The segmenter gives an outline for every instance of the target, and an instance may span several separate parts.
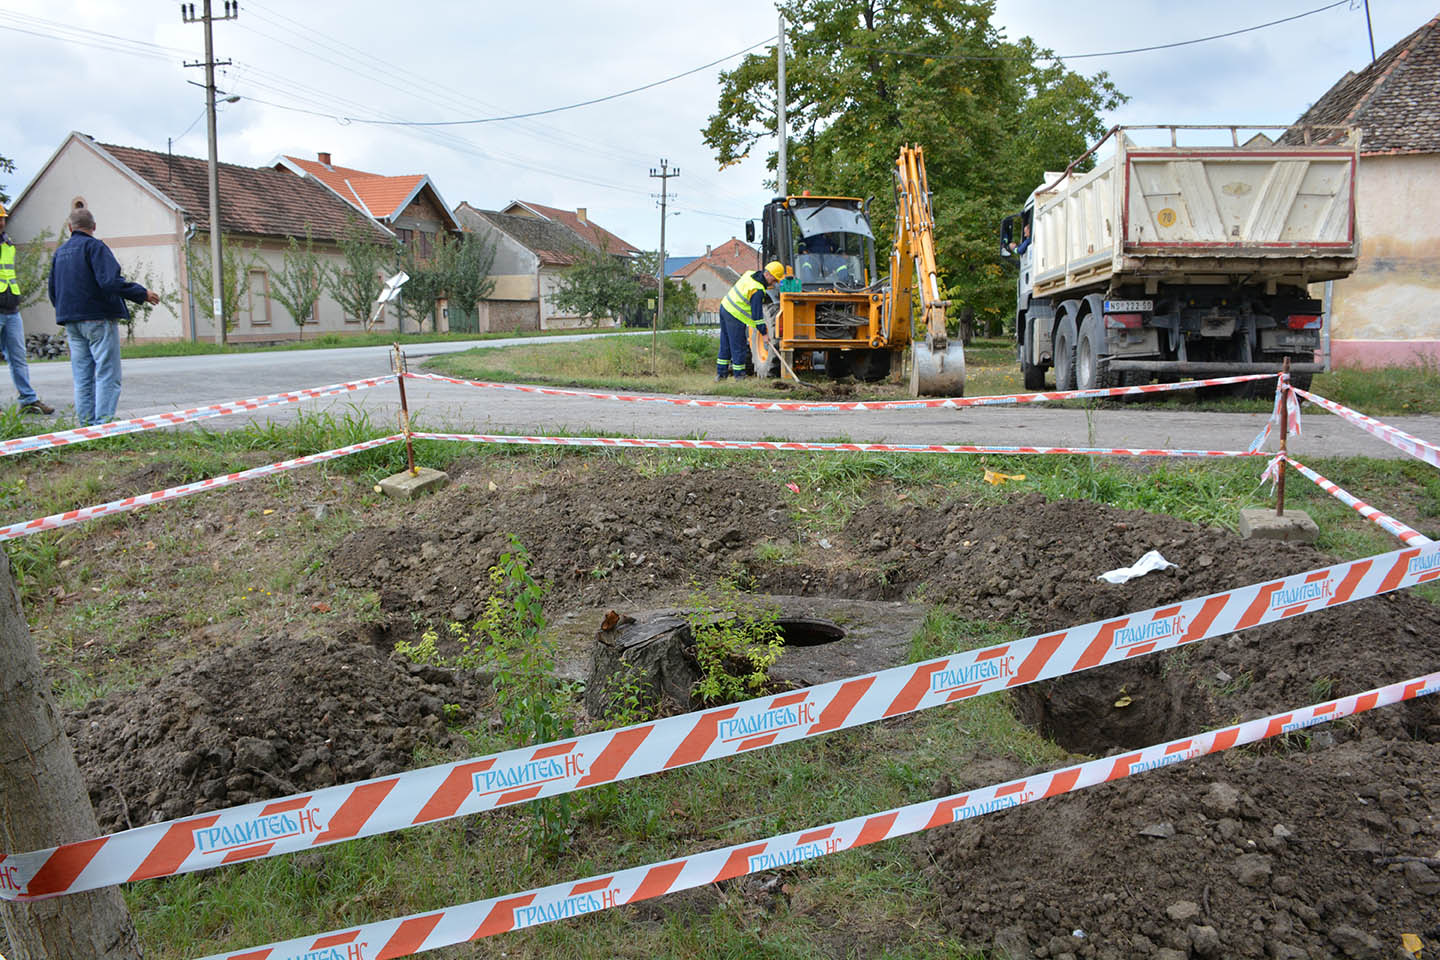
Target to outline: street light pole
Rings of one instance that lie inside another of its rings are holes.
[[[785,35],[785,22],[782,14],[779,18],[778,47],[777,45],[778,65],[777,129],[779,145],[778,150],[777,177],[778,195],[782,197],[786,196],[788,187],[787,165],[786,70]]]
[[[223,274],[221,244],[221,227],[218,182],[218,155],[216,109],[216,90],[214,68],[218,65],[229,65],[231,61],[216,62],[214,58],[212,28],[213,20],[237,19],[239,9],[238,0],[225,0],[223,17],[214,17],[210,0],[203,0],[203,16],[196,17],[193,3],[181,5],[182,21],[187,23],[202,22],[204,31],[205,59],[202,63],[185,63],[187,67],[204,66],[206,73],[205,89],[206,97],[208,147],[208,182],[213,314],[217,326],[215,340],[217,344],[224,345],[226,341],[226,326],[223,305]]]

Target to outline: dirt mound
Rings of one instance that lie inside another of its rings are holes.
[[[1440,844],[1440,745],[1370,737],[1307,752],[1238,752],[1100,786],[941,829],[919,841],[944,902],[946,924],[959,936],[994,948],[999,957],[1153,957],[1165,948],[1190,957],[1393,957],[1403,932],[1423,936],[1432,949],[1440,943],[1440,877],[1425,861]]]
[[[768,536],[794,536],[794,525],[785,509],[764,503],[751,471],[734,469],[685,471],[663,476],[644,476],[618,463],[582,463],[517,481],[515,473],[485,465],[452,468],[454,487],[416,507],[406,525],[389,529],[366,528],[356,531],[336,550],[326,577],[366,589],[378,589],[385,611],[423,614],[426,618],[465,620],[479,608],[491,589],[486,572],[510,546],[509,535],[514,534],[533,557],[532,575],[552,583],[547,605],[602,605],[619,595],[631,597],[662,588],[686,587],[691,576],[703,574],[708,583],[732,560]]]
[[[340,641],[301,640],[282,636],[256,639],[226,647],[126,693],[111,696],[67,717],[67,724],[102,830],[110,831],[401,771],[414,766],[414,750],[421,744],[445,745],[450,739],[443,718],[447,703],[470,717],[480,695],[472,680],[441,669],[404,664],[388,656],[388,652],[352,639]]]

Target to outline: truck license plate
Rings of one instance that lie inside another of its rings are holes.
[[[1104,313],[1130,313],[1153,312],[1154,308],[1153,300],[1105,300],[1104,305]]]

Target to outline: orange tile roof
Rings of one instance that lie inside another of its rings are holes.
[[[681,278],[687,277],[703,266],[723,267],[738,275],[759,268],[759,251],[733,236],[729,241],[713,249],[703,256],[696,258],[672,275]]]
[[[349,202],[359,201],[375,219],[390,219],[400,214],[404,204],[426,178],[423,174],[396,176],[385,176],[355,169],[286,155],[286,160],[322,182]]]
[[[526,201],[515,201],[502,212],[511,212],[509,208],[518,204],[548,219],[563,223],[597,248],[615,255],[629,255],[640,254],[640,250],[588,218],[581,220],[577,211],[564,210]]]

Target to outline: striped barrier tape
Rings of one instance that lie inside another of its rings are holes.
[[[0,526],[0,542],[59,528],[94,518],[127,512],[157,503],[181,498],[205,491],[326,461],[403,440],[403,433],[349,445],[345,447],[228,474],[145,494],[132,496],[98,505],[75,509],[41,518]]]
[[[1256,436],[1247,449],[1251,453],[1259,452],[1279,425],[1282,406],[1282,396],[1288,399],[1284,402],[1287,418],[1287,432],[1293,435],[1301,435],[1300,407],[1287,374],[1281,372],[1278,376],[1274,405],[1270,416],[1260,434]]]
[[[1238,451],[1119,448],[1084,448],[819,442],[700,440],[661,438],[537,437],[416,432],[411,438],[490,444],[587,447],[834,452],[862,452],[1035,455],[1065,454],[1102,456],[1228,457],[1260,455]],[[54,529],[93,518],[121,512],[330,459],[405,439],[401,433],[351,446],[106,503],[0,527],[0,542]]]
[[[1429,544],[1336,565],[1052,633],[739,703],[537,746],[533,746],[150,825],[54,848],[0,857],[0,899],[33,900],[283,854],[471,814],[766,748],[1146,655],[1440,578],[1440,544]]]
[[[39,435],[0,441],[0,456],[29,452],[205,419],[355,391],[394,382],[397,375],[392,374],[383,376],[217,404]]]
[[[773,411],[846,412],[920,408],[940,408],[955,409],[980,406],[1034,403],[1079,399],[1132,396],[1231,384],[1276,377],[1276,374],[1251,374],[1176,383],[965,398],[961,397],[842,402],[826,401],[758,401],[594,392],[464,379],[439,375],[406,372],[407,378],[489,389],[498,389],[542,395],[642,403],[660,403],[690,407],[755,409]]]
[[[1427,544],[1432,542],[1430,538],[1354,496],[1325,477],[1286,455],[1283,459],[1299,472],[1341,502],[1349,506],[1366,518],[1410,546]]]
[[[1308,400],[1338,415],[1386,443],[1433,466],[1440,467],[1440,447],[1387,424],[1330,400],[1297,388],[1294,392]]]
[[[1209,732],[994,785],[751,842],[447,908],[215,955],[207,960],[389,960],[639,902],[669,894],[851,850],[884,840],[894,839],[1151,771],[1387,706],[1440,692],[1440,671],[1350,696],[1253,720]]]
[[[414,439],[446,440],[484,444],[662,449],[753,450],[779,452],[844,452],[1039,455],[1141,456],[1195,458],[1218,457],[1246,457],[1263,455],[1243,451],[1147,448],[1093,448],[990,446],[947,444],[903,444],[856,442],[753,441],[671,438],[629,438],[496,435],[418,432],[413,434]]]

